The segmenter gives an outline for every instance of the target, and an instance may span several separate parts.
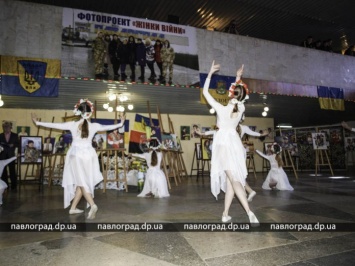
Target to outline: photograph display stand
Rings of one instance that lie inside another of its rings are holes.
[[[268,173],[270,169],[270,164],[269,160],[268,160],[263,157],[262,158],[262,173],[266,172]],[[272,144],[272,141],[271,143],[269,142],[265,142],[264,144],[263,153],[266,154],[267,154],[267,146]]]
[[[166,149],[162,150],[163,156],[162,161],[162,165],[165,175],[166,175],[169,187],[170,189],[170,178],[173,177],[175,182],[176,187],[180,182],[181,184],[181,176],[185,175],[187,177],[187,173],[186,169],[185,164],[182,157],[182,151],[180,147],[180,151],[175,150],[171,149]],[[169,132],[165,132],[164,130],[160,112],[159,107],[157,107],[157,112],[158,116],[159,124],[162,134],[174,134],[174,130],[172,122],[170,119],[169,114],[168,116]],[[149,110],[150,112],[149,107],[149,101],[148,104],[148,112]]]
[[[195,147],[194,151],[193,160],[191,166],[191,171],[190,175],[192,176],[193,171],[196,171],[196,180],[197,182],[200,176],[202,177],[202,183],[204,183],[204,179],[203,178],[205,174],[209,175],[210,171],[210,159],[207,159],[203,158],[202,153],[202,140],[201,138],[201,143],[195,143]],[[196,163],[196,168],[194,168],[195,166],[195,161]],[[205,170],[206,168],[207,165],[207,170]]]
[[[43,144],[42,137],[34,136],[27,136],[25,137],[20,137],[20,151],[19,151],[21,155],[19,159],[19,170],[20,184],[23,181],[27,181],[27,177],[32,177],[31,181],[38,181],[39,185],[39,190],[43,183]],[[26,166],[26,168],[23,179],[22,181],[22,166]],[[29,142],[33,142],[33,147],[29,147]],[[31,172],[29,170],[31,166]],[[29,151],[32,150],[34,151]]]
[[[334,175],[330,161],[328,154],[328,151],[324,149],[316,149],[315,152],[315,176],[317,176],[318,172],[318,168],[319,170],[321,166],[328,166],[332,175]]]
[[[180,149],[175,151],[172,151],[176,154],[174,155],[176,158],[176,164],[179,178],[184,176],[185,177],[189,176],[188,175],[182,154],[183,154],[183,152],[180,144]],[[171,133],[175,134],[175,132],[172,121],[170,118],[170,116],[168,114],[169,128]]]
[[[58,153],[54,154],[48,155],[48,161],[50,165],[48,175],[48,185],[49,187],[52,185],[53,177],[56,177],[62,179],[63,177],[63,173],[65,161],[66,154],[62,153]]]
[[[281,153],[282,159],[282,160],[284,164],[283,168],[291,168],[293,171],[296,178],[297,180],[298,178],[297,171],[294,165],[294,163],[291,155],[290,150],[287,150],[283,149]]]
[[[251,170],[252,170],[254,174],[254,178],[257,179],[255,167],[254,154],[253,152],[247,152],[246,162],[248,174],[250,169]]]
[[[116,182],[118,188],[120,182],[124,184],[125,190],[128,193],[127,172],[125,161],[124,148],[119,148],[117,149],[109,149],[97,150],[98,157],[100,158],[101,169],[103,176],[103,191],[105,194],[106,190],[106,184],[109,182]],[[119,159],[118,159],[121,154],[122,160],[122,167],[119,167],[118,164]],[[113,171],[114,178],[108,178],[109,176],[110,171]],[[123,178],[119,177],[122,172],[123,174]],[[112,163],[113,160],[113,165]]]
[[[199,143],[195,143],[194,154],[193,153],[193,158],[191,166],[190,176],[194,175],[193,174],[193,171],[196,171],[196,175],[198,175],[200,172],[201,154],[201,144]],[[196,162],[196,166],[195,166],[195,162]],[[193,167],[197,167],[195,168]]]

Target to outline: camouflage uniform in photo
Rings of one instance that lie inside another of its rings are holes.
[[[161,57],[163,64],[162,63],[163,69],[163,80],[166,80],[167,71],[169,68],[169,82],[172,82],[173,74],[173,65],[175,57],[175,53],[173,48],[171,47],[168,48],[164,46],[161,50]]]
[[[104,62],[106,55],[106,44],[104,40],[100,37],[98,37],[94,40],[93,44],[93,48],[95,65],[95,75],[99,75],[103,73],[103,68]]]

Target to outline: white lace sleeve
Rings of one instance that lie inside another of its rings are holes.
[[[223,106],[215,100],[210,94],[208,90],[209,90],[210,81],[212,81],[208,78],[206,78],[205,83],[203,89],[203,94],[206,100],[209,104],[210,106],[216,110],[218,107]]]

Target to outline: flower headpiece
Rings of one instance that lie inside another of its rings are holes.
[[[154,137],[152,137],[146,144],[149,149],[155,150],[160,149],[160,148],[162,145],[158,138]],[[151,143],[154,143],[152,146]]]
[[[278,154],[282,152],[282,148],[278,143],[274,142],[272,145],[271,149],[274,154]]]
[[[92,113],[94,112],[94,106],[92,102],[87,99],[80,99],[79,101],[74,107],[73,113],[76,115],[81,115],[82,113],[82,111],[78,110],[78,109],[82,103],[86,102],[87,104],[90,108]]]
[[[229,89],[229,95],[228,93],[229,98],[234,99],[235,99],[238,101],[242,101],[249,98],[248,93],[249,95],[249,91],[247,85],[240,80],[238,82],[234,83],[232,83]]]

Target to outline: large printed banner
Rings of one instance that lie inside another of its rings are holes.
[[[171,78],[173,84],[190,85],[199,82],[196,29],[192,27],[156,21],[140,18],[130,17],[104,13],[67,8],[63,8],[62,55],[62,76],[79,77],[87,77],[91,78],[95,77],[95,64],[93,47],[93,43],[99,32],[109,35],[107,46],[112,40],[115,33],[124,44],[128,40],[129,36],[133,37],[136,44],[140,38],[144,44],[147,39],[151,39],[151,45],[155,45],[156,41],[159,40],[163,43],[168,40],[175,54],[173,61]],[[108,66],[108,78],[112,79],[114,76],[111,58],[106,48],[107,55],[103,60]],[[154,69],[157,76],[162,74],[157,63],[155,61]],[[125,70],[127,77],[131,75],[131,70],[128,63]],[[145,66],[145,76],[149,77],[151,73],[149,67]],[[137,64],[136,70],[136,78],[140,75],[140,68]],[[167,72],[166,79],[170,78],[168,70]],[[122,64],[119,73],[122,71]]]
[[[60,73],[60,61],[61,60],[18,57],[12,56],[0,56],[0,68],[1,72],[0,89],[2,95],[8,95],[42,97],[57,97],[58,93]]]

